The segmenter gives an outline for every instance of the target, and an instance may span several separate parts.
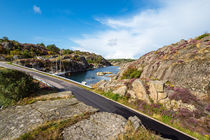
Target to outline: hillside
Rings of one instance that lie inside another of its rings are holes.
[[[0,39],[0,60],[7,61],[13,61],[16,63],[33,68],[34,68],[48,72],[55,72],[56,70],[60,70],[64,71],[73,72],[85,71],[89,69],[107,66],[111,66],[111,64],[105,59],[102,56],[87,52],[82,52],[77,50],[75,51],[67,49],[63,49],[61,50],[57,47],[54,44],[45,46],[43,43],[39,44],[20,43],[16,41],[12,40],[7,40],[9,39],[5,37],[2,39]],[[61,68],[60,67],[60,59],[61,61]],[[55,64],[57,63],[58,65]]]
[[[109,81],[101,81],[93,86],[100,90],[107,92],[110,91],[125,97],[128,99],[128,104],[135,106],[139,110],[156,118],[163,121],[165,116],[171,121],[165,121],[173,126],[180,127],[193,132],[197,132],[203,135],[210,135],[210,121],[209,117],[210,113],[210,34],[207,33],[193,39],[186,40],[182,40],[174,44],[169,45],[148,53],[144,55],[137,60],[122,67],[119,73]],[[166,111],[170,111],[172,113],[166,113],[162,112],[161,107]]]
[[[114,66],[122,66],[126,64],[127,63],[135,61],[135,59],[108,59],[109,62]]]

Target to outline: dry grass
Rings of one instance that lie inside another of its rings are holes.
[[[156,135],[152,132],[148,130],[143,127],[139,127],[136,131],[133,127],[131,122],[129,120],[128,123],[125,128],[126,129],[126,133],[122,134],[121,134],[115,139],[118,140],[159,140],[161,139],[160,136]]]
[[[92,113],[86,112],[88,113],[81,114],[77,116],[75,116],[66,120],[62,120],[46,122],[46,123],[36,129],[35,129],[30,132],[26,133],[22,135],[18,138],[15,140],[61,140],[63,139],[62,134],[63,129],[72,125],[84,119],[88,119],[93,113]]]

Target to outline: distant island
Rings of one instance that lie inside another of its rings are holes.
[[[135,59],[125,59],[121,58],[123,59],[108,59],[108,60],[112,65],[117,66],[122,66],[124,64],[135,61]]]

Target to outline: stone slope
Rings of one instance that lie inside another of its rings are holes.
[[[101,81],[95,84],[93,87],[106,92],[111,92],[127,97],[129,103],[131,103],[137,106],[137,108],[141,108],[142,104],[147,103],[158,108],[160,104],[169,111],[171,111],[175,114],[177,114],[177,120],[182,124],[186,124],[183,126],[192,131],[196,131],[204,135],[209,135],[209,128],[210,120],[208,116],[210,115],[210,34],[204,34],[194,39],[182,40],[180,42],[163,47],[155,51],[150,52],[144,55],[137,60],[133,62],[126,64],[115,77],[108,81]],[[190,125],[193,119],[195,126]],[[149,112],[153,114],[154,112]]]
[[[29,104],[20,106],[16,106],[10,107],[0,111],[0,140],[23,139],[58,139],[55,137],[48,137],[39,135],[39,133],[47,133],[46,128],[49,128],[48,135],[55,136],[53,129],[61,128],[61,132],[58,134],[60,138],[67,140],[79,140],[83,139],[85,140],[102,139],[106,140],[113,139],[126,132],[126,127],[128,123],[126,119],[119,115],[114,114],[105,112],[98,112],[98,110],[90,106],[88,106],[74,98],[73,97],[71,91],[65,91],[67,92],[62,92],[39,96],[40,97],[35,97],[36,102]],[[136,131],[142,125],[140,120],[137,118],[130,118],[129,120],[133,123],[133,128],[134,126]],[[71,125],[66,127],[62,128],[67,121],[72,121]],[[160,139],[162,138],[151,133],[152,136]],[[36,134],[35,137],[32,137],[33,130]],[[148,131],[142,126],[145,130],[143,131]]]
[[[89,119],[86,119],[81,121],[70,127],[64,129],[64,140],[71,140],[69,139],[76,140],[85,140],[89,139],[93,140],[98,139],[98,140],[103,139],[112,139],[125,131],[124,128],[127,122],[127,120],[121,116],[114,114],[102,112],[100,112],[93,115],[91,115]]]
[[[174,87],[180,87],[188,89],[193,94],[200,99],[207,99],[210,95],[210,34],[207,34],[206,36],[200,39],[194,38],[196,39],[182,40],[178,43],[165,46],[155,51],[150,52],[141,57],[136,61],[130,63],[121,68],[120,72],[114,77],[110,83],[117,83],[119,84],[123,82],[122,78],[124,73],[130,69],[134,68],[142,72],[139,78],[143,81],[158,80],[163,82],[169,84]],[[116,84],[107,84],[107,88],[112,89],[111,86],[114,86]]]
[[[119,80],[122,76],[124,71],[126,71],[130,67],[134,66],[138,69],[142,71],[140,79],[148,79],[157,80],[170,81],[174,85],[180,86],[184,88],[188,88],[191,92],[197,96],[206,98],[209,93],[210,95],[210,34],[207,36],[199,40],[197,39],[181,40],[180,42],[166,46],[155,51],[150,52],[141,57],[136,61],[124,67],[118,75],[117,79]]]
[[[52,100],[42,101],[38,101],[32,104],[30,104],[22,106],[16,106],[8,108],[4,110],[0,111],[0,139],[6,140],[9,139],[13,139],[17,138],[21,135],[30,131],[42,125],[44,122],[69,118],[75,115],[79,115],[84,113],[87,112],[95,112],[98,110],[96,109],[86,105],[85,104],[80,102],[74,98],[67,98],[65,99]],[[64,93],[58,93],[62,95]],[[58,96],[58,94],[56,98],[60,97]],[[53,95],[52,98],[54,98]],[[46,97],[42,98],[43,99]]]

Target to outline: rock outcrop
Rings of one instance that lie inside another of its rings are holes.
[[[194,96],[198,99],[204,101],[209,101],[210,97],[210,34],[206,34],[201,36],[194,39],[187,40],[181,40],[180,42],[166,46],[155,51],[150,52],[144,55],[137,60],[129,63],[122,67],[121,68],[119,73],[109,81],[104,81],[98,83],[93,87],[106,91],[108,90],[120,95],[130,97],[137,100],[143,100],[150,104],[151,101],[158,103],[162,103],[171,102],[170,96],[175,93],[180,93],[179,96],[185,95],[185,93]],[[126,79],[122,76],[131,68],[138,71],[142,74],[136,79]],[[180,100],[178,104],[180,104],[179,107],[186,107],[186,102],[178,98],[176,101]],[[192,106],[190,110],[195,110]]]
[[[42,71],[54,73],[57,70],[59,70],[67,72],[80,72],[87,71],[87,70],[95,68],[100,67],[110,66],[111,64],[108,63],[100,64],[100,62],[92,64],[93,63],[88,63],[88,62],[84,56],[74,55],[70,54],[72,55],[66,55],[60,60],[59,61],[58,56],[46,58],[42,57],[25,59],[18,59],[14,61],[15,63],[32,68],[34,68]],[[105,60],[104,58],[104,60],[102,59],[104,62]]]
[[[119,73],[108,81],[100,81],[92,87],[108,92],[107,91],[124,96],[128,99],[127,104],[134,107],[134,108],[154,117],[154,118],[164,120],[165,116],[172,118],[172,122],[176,125],[179,125],[184,128],[203,135],[209,135],[209,127],[210,121],[209,117],[210,113],[210,34],[207,33],[194,39],[187,40],[181,40],[180,42],[163,47],[155,51],[150,52],[142,56],[138,60],[126,64],[122,66]]]
[[[43,97],[38,97],[41,99],[48,99],[45,101],[38,101],[32,104],[30,104],[22,106],[16,106],[8,108],[4,110],[0,111],[0,139],[6,140],[9,139],[13,139],[17,138],[21,135],[30,131],[40,126],[45,122],[55,120],[63,120],[72,117],[72,116],[82,114],[86,112],[95,112],[98,110],[96,109],[91,107],[84,104],[84,103],[80,102],[74,98],[66,98],[66,96],[72,93],[59,93],[59,95],[57,94],[52,95],[48,95],[48,98],[46,95]],[[63,95],[64,97],[66,99],[63,99]],[[56,98],[58,99],[56,101],[55,98]],[[52,99],[54,100],[49,100],[50,99]]]
[[[89,140],[112,139],[121,133],[122,133],[125,131],[125,127],[127,120],[121,116],[114,114],[104,112],[100,112],[93,115],[91,115],[89,119],[86,119],[81,121],[77,123],[76,124],[64,129],[63,134],[64,140]]]
[[[112,74],[112,72],[97,72],[96,75],[99,76],[103,76],[107,74]]]
[[[130,120],[136,131],[139,127],[144,127],[141,122],[137,117],[130,117],[128,121],[123,117],[119,115],[105,112],[98,112],[98,109],[88,106],[74,98],[70,90],[65,92],[53,93],[54,94],[43,95],[38,97],[34,97],[35,102],[31,104],[14,106],[5,109],[0,111],[0,140],[10,140],[20,138],[31,139],[31,135],[33,131],[36,132],[36,136],[33,137],[33,139],[42,139],[41,134],[39,137],[39,133],[45,133],[45,128],[48,128],[53,131],[54,125],[58,128],[63,127],[59,133],[58,135],[65,140],[99,140],[103,139],[106,140],[113,139],[117,138],[120,134],[126,133],[126,127]],[[70,121],[74,122],[70,126],[68,125],[65,127],[64,123],[68,123],[66,122]],[[86,113],[90,115],[85,118],[81,116],[85,116]],[[76,118],[80,116],[80,120]],[[49,123],[51,125],[45,125]]]

